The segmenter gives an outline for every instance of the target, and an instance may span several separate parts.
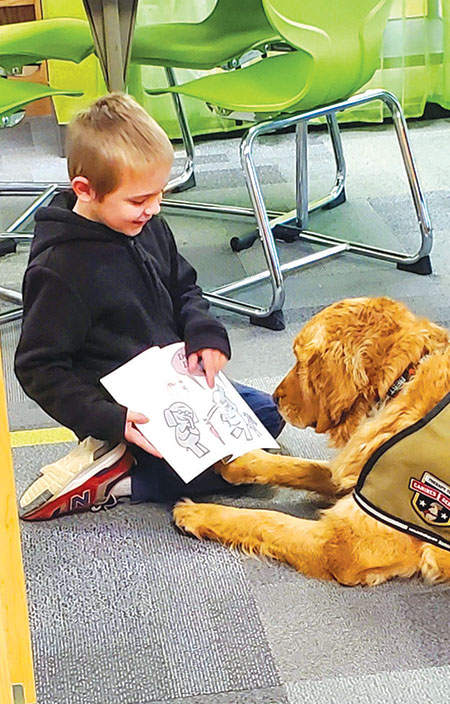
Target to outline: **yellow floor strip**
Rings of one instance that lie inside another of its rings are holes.
[[[76,437],[73,432],[66,428],[57,427],[59,428],[49,428],[28,430],[14,431],[10,432],[11,448],[45,444],[51,444],[76,441]]]

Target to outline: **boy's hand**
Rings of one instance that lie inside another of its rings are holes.
[[[138,446],[148,453],[157,457],[162,458],[161,454],[144,436],[138,429],[136,425],[148,423],[149,419],[144,414],[132,411],[133,410],[128,409],[126,417],[124,436],[127,441]]]
[[[204,348],[188,356],[188,368],[190,373],[193,374],[200,368],[204,373],[206,377],[207,383],[210,388],[214,388],[215,378],[216,374],[223,369],[228,360],[227,356],[219,350],[210,348]],[[200,367],[200,361],[202,364]]]

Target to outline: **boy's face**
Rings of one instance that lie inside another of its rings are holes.
[[[152,216],[159,213],[163,190],[169,179],[172,163],[163,162],[149,168],[149,172],[125,172],[122,176],[119,187],[99,201],[92,190],[87,201],[78,194],[78,200],[74,210],[85,217],[102,223],[114,230],[131,237],[138,235]]]

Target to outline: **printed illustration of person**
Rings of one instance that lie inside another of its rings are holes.
[[[200,432],[197,427],[198,419],[193,410],[190,406],[183,402],[178,401],[171,404],[168,408],[164,410],[164,418],[168,426],[175,428],[175,440],[179,446],[191,451],[198,457],[201,458],[209,452],[208,448],[201,444],[200,439]]]
[[[213,400],[214,404],[209,411],[206,418],[210,422],[214,415],[218,415],[220,420],[231,427],[230,433],[233,437],[239,439],[244,434],[246,440],[250,440],[253,438],[251,426],[243,414],[241,414],[238,408],[229,398],[226,394],[223,387],[218,384],[213,394]],[[251,420],[246,413],[247,418]]]

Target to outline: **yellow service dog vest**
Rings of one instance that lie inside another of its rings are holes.
[[[354,492],[354,497],[359,506],[374,518],[420,539],[450,551],[450,393],[422,419],[391,438],[381,446],[377,450],[364,466]]]

